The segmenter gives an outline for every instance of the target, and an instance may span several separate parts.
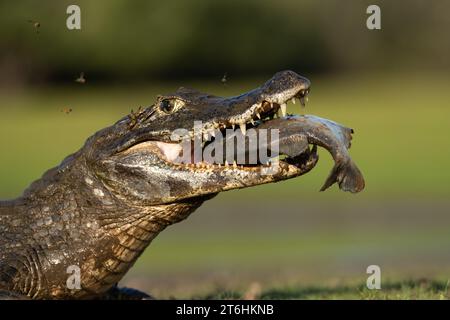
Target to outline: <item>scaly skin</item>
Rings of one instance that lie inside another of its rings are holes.
[[[33,183],[20,198],[10,201],[0,202],[0,298],[65,299],[117,298],[128,295],[114,286],[132,266],[143,251],[158,234],[168,226],[186,218],[205,201],[222,191],[284,180],[304,174],[313,168],[317,161],[317,155],[308,151],[298,157],[280,162],[280,170],[273,174],[263,174],[263,165],[237,167],[211,164],[175,164],[168,160],[161,146],[173,146],[172,130],[181,128],[193,134],[193,121],[202,121],[202,130],[207,133],[214,129],[223,129],[242,124],[252,128],[251,121],[273,116],[286,101],[295,97],[303,99],[309,90],[309,81],[290,70],[278,73],[262,86],[238,97],[221,98],[183,88],[172,94],[159,97],[154,105],[130,115],[90,137],[79,151],[68,157],[57,167],[46,172],[41,179]],[[69,276],[67,268],[74,265],[80,267],[81,289],[68,289],[66,282]],[[137,296],[133,292],[129,298]]]

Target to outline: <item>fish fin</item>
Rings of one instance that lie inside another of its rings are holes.
[[[326,181],[320,190],[320,191],[324,191],[336,182],[337,182],[341,190],[350,192],[355,193],[359,192],[363,190],[365,186],[365,182],[361,172],[353,161],[350,161],[342,163],[336,163],[329,175]]]

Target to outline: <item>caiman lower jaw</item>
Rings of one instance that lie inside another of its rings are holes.
[[[297,156],[293,157],[282,155],[272,159],[270,163],[266,164],[261,163],[248,165],[247,164],[229,163],[225,161],[223,164],[205,162],[205,161],[196,162],[184,163],[178,162],[182,147],[180,143],[168,143],[157,141],[148,141],[136,145],[126,151],[128,153],[138,152],[143,153],[150,152],[155,155],[168,166],[176,170],[215,171],[244,170],[243,171],[259,173],[265,171],[274,166],[278,165],[281,173],[290,176],[295,176],[303,174],[311,170],[316,164],[318,160],[317,146],[313,144],[312,148],[307,148],[304,152]]]

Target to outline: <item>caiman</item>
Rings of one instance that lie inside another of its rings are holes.
[[[60,165],[48,171],[25,190],[22,196],[14,200],[0,202],[0,299],[139,299],[150,297],[136,290],[117,287],[117,284],[155,237],[168,226],[186,218],[202,204],[222,191],[259,185],[289,179],[305,174],[315,166],[318,160],[315,145],[310,149],[307,144],[335,147],[336,161],[343,146],[347,148],[350,134],[341,140],[329,141],[330,129],[321,137],[321,127],[314,126],[301,132],[302,148],[295,148],[299,141],[296,125],[290,125],[288,130],[281,130],[279,141],[281,153],[285,150],[285,157],[279,160],[277,170],[267,171],[268,163],[209,163],[190,155],[184,163],[173,160],[180,154],[180,142],[174,132],[183,132],[194,141],[200,131],[201,148],[206,148],[217,132],[221,133],[231,129],[246,131],[263,125],[271,129],[283,129],[284,124],[294,120],[286,117],[286,102],[298,99],[303,105],[310,88],[310,81],[292,71],[281,71],[260,87],[235,97],[223,98],[182,87],[172,94],[157,97],[155,103],[130,114],[113,125],[98,132],[89,138],[80,150],[64,159]],[[361,176],[351,192],[359,191],[365,186]],[[77,285],[68,280],[77,273],[81,282]],[[273,119],[278,112],[283,119]],[[335,173],[334,182],[339,180]]]

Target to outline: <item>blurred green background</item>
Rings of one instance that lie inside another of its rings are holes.
[[[380,265],[384,283],[400,298],[446,298],[450,267],[449,133],[450,123],[450,39],[446,33],[450,28],[449,1],[319,1],[138,1],[0,1],[0,140],[2,147],[0,162],[0,200],[16,197],[47,169],[56,165],[68,154],[77,150],[92,133],[112,123],[139,106],[150,105],[158,94],[172,91],[181,85],[224,96],[236,95],[261,84],[277,71],[290,68],[312,80],[312,90],[306,112],[337,121],[356,129],[351,154],[365,175],[367,186],[362,194],[348,195],[334,188],[324,193],[317,192],[332,166],[332,159],[321,150],[319,165],[310,173],[300,178],[280,183],[224,193],[205,204],[186,221],[170,227],[157,238],[122,282],[160,297],[196,297],[209,296],[228,297],[227,292],[245,292],[257,286],[268,296],[308,298],[335,297],[372,298],[374,293],[362,293],[360,286],[365,283],[367,265]],[[369,4],[379,4],[382,14],[382,30],[371,31],[366,28],[366,9]],[[81,6],[81,30],[69,31],[66,27],[66,8],[70,3]],[[401,281],[413,279],[413,289],[405,291]],[[87,83],[81,84],[74,81],[82,71]],[[289,105],[290,112],[300,113],[298,105]],[[227,83],[220,82],[226,73]]]

